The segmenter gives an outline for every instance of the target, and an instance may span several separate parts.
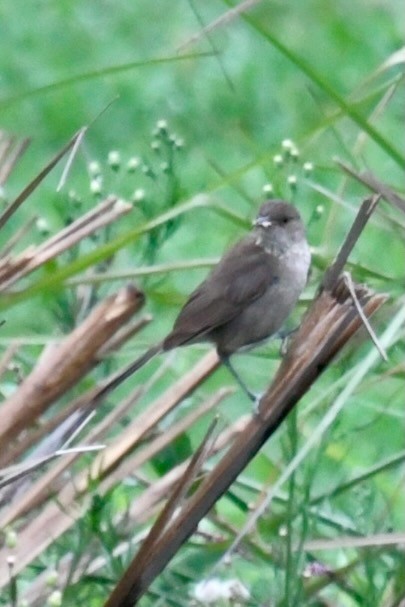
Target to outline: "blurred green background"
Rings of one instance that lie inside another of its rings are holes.
[[[314,254],[312,278],[295,318],[315,291],[324,268],[333,259],[368,190],[344,174],[335,162],[338,157],[359,171],[368,170],[403,195],[403,55],[395,55],[403,43],[403,6],[397,1],[309,0],[303,3],[264,1],[245,14],[220,21],[233,4],[227,1],[144,0],[29,2],[3,2],[0,7],[0,128],[21,138],[30,137],[33,141],[3,191],[4,198],[10,201],[80,127],[92,123],[62,192],[56,192],[61,166],[51,174],[1,232],[3,244],[27,219],[35,215],[41,221],[20,246],[42,241],[46,232],[52,233],[95,204],[98,196],[91,192],[91,162],[101,163],[102,196],[112,192],[135,202],[132,214],[48,268],[42,269],[23,284],[30,285],[175,206],[199,200],[200,206],[181,214],[165,229],[148,233],[118,251],[107,267],[110,275],[158,264],[174,264],[207,258],[207,267],[197,267],[134,278],[147,294],[147,307],[155,321],[112,364],[122,363],[165,334],[187,295],[206,274],[208,265],[245,231],[272,185],[274,195],[291,199],[303,213]],[[401,398],[403,347],[396,339],[390,344],[390,362],[376,365],[357,390],[322,448],[324,458],[317,468],[314,453],[310,476],[316,489],[345,481],[357,467],[371,466],[403,449]],[[388,304],[375,320],[376,332],[382,334],[402,304],[405,216],[383,200],[360,239],[350,259],[353,278],[390,295]],[[38,346],[76,324],[75,291],[43,289],[40,294],[6,310],[0,344],[4,347],[16,337],[32,345],[22,362],[28,369],[39,353]],[[332,506],[343,516],[364,523],[361,532],[375,531],[388,509],[386,529],[402,524],[403,500],[398,489],[399,470],[379,477],[366,495],[357,496],[357,511],[350,511],[351,498]],[[339,380],[362,363],[372,347],[368,341],[355,342],[317,384],[306,404],[311,410],[298,425],[303,442],[340,390]],[[279,346],[274,344],[238,361],[250,385],[264,388],[269,378],[269,358],[276,369]],[[178,353],[161,385],[167,385],[201,356],[200,346]],[[287,440],[284,430],[276,443],[257,459],[254,475],[274,457],[280,470],[291,455],[281,440]],[[247,410],[239,392],[222,406],[225,420]],[[97,299],[115,290],[124,280],[104,280],[97,291]],[[365,598],[376,583],[371,573],[359,582],[359,595]],[[208,388],[232,382],[223,370],[208,381]],[[299,156],[288,158],[281,142],[291,138]],[[114,169],[107,163],[110,151],[119,151],[122,164]],[[166,120],[171,141],[155,131],[159,120]],[[354,598],[337,595],[339,605],[358,605]],[[139,167],[129,174],[126,167],[131,158],[139,159]],[[161,363],[155,362],[139,376],[145,378]],[[373,597],[380,600],[388,574]],[[322,410],[311,409],[312,399],[322,402]],[[273,158],[282,155],[282,166]]]
[[[0,10],[1,128],[32,141],[31,147],[12,177],[6,193],[10,199],[27,179],[33,176],[79,127],[90,123],[112,100],[112,105],[93,123],[64,191],[56,195],[57,170],[23,207],[16,221],[36,213],[54,229],[74,213],[68,191],[75,190],[85,205],[92,205],[86,166],[91,159],[105,163],[109,151],[119,149],[124,162],[133,155],[159,167],[160,160],[150,148],[155,123],[162,118],[185,144],[176,161],[176,204],[202,194],[250,220],[263,196],[262,186],[270,181],[276,195],[293,198],[309,223],[309,239],[327,260],[333,257],[365,190],[352,182],[344,183],[334,157],[368,168],[393,185],[401,184],[401,171],[391,157],[369,138],[358,144],[359,130],[336,106],[335,102],[302,70],[304,63],[363,117],[376,113],[371,122],[394,149],[402,145],[398,125],[402,110],[398,93],[385,100],[400,78],[398,66],[375,73],[400,46],[402,34],[399,2],[359,2],[353,15],[350,2],[311,2],[292,6],[276,2],[263,2],[247,15],[252,24],[238,17],[204,35],[200,26],[214,22],[226,11],[227,2],[177,2],[106,2],[4,3]],[[178,259],[188,254],[192,243],[194,256],[217,256],[240,232],[226,220],[213,221],[210,211],[200,210],[183,218],[179,238],[169,241],[155,253],[158,260]],[[130,178],[122,172],[107,177],[104,192],[113,191],[128,198],[138,189],[145,190],[148,217],[165,207],[164,176],[156,181],[137,172]],[[385,222],[378,229],[382,242],[370,238],[371,247],[362,239],[354,256],[365,266],[395,278],[400,253],[395,242],[386,247],[386,230],[392,227]],[[301,154],[296,166],[277,168],[272,160],[284,138],[293,139]],[[313,179],[321,193],[300,180],[304,161],[315,164]],[[186,292],[205,274],[193,271],[177,278]],[[294,54],[292,62],[269,41],[259,28],[274,36]],[[292,193],[286,182],[288,175],[298,175],[298,190]],[[332,195],[341,196],[353,211],[331,202]],[[312,217],[317,205],[323,205],[323,218]],[[136,225],[140,218],[134,212],[128,221]],[[126,261],[128,269],[135,260],[130,252]],[[7,237],[16,227],[10,224],[4,232]]]

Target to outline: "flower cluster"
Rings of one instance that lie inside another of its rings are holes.
[[[306,161],[299,165],[300,151],[295,142],[291,139],[287,138],[281,142],[281,150],[273,156],[273,165],[278,170],[274,174],[274,179],[275,183],[265,183],[262,189],[263,193],[266,197],[274,194],[283,198],[284,194],[285,185],[287,185],[290,194],[295,192],[298,186],[299,180],[302,176],[308,178],[312,173],[314,169],[314,165],[311,161]]]

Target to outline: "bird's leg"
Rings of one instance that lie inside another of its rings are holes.
[[[280,357],[284,357],[287,351],[291,335],[298,331],[299,327],[299,326],[289,330],[281,330],[277,332],[276,337],[280,339],[281,340],[280,349]]]
[[[260,401],[261,395],[257,395],[252,392],[249,389],[235,369],[231,364],[229,356],[224,356],[226,355],[219,354],[220,359],[222,363],[230,372],[244,392],[255,405],[255,410],[257,412]]]

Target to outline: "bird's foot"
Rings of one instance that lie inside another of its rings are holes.
[[[278,336],[281,340],[280,351],[280,355],[283,359],[285,355],[286,355],[291,338],[292,335],[298,331],[299,327],[295,327],[294,329],[286,331],[279,331],[277,334],[277,338]]]
[[[252,394],[253,408],[253,412],[254,416],[260,416],[261,412],[260,411],[260,406],[262,398],[264,393],[260,393],[256,395]]]

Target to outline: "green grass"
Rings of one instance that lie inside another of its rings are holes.
[[[314,0],[293,4],[265,2],[178,52],[182,44],[233,6],[232,2],[117,1],[113,4],[62,0],[55,4],[5,2],[0,10],[1,129],[33,141],[5,187],[4,196],[11,201],[80,127],[92,123],[62,191],[55,192],[62,168],[58,167],[22,206],[0,233],[2,246],[35,214],[51,234],[93,206],[97,198],[90,191],[89,161],[100,162],[104,194],[115,193],[129,200],[142,189],[131,214],[17,284],[18,292],[1,294],[0,305],[5,322],[0,335],[2,352],[17,339],[23,343],[15,362],[25,375],[39,356],[39,346],[77,324],[81,291],[76,289],[87,268],[99,267],[102,279],[91,292],[94,303],[120,286],[119,274],[133,271],[135,280],[145,292],[153,323],[75,391],[79,392],[165,334],[186,296],[207,273],[200,260],[212,260],[244,233],[264,196],[263,185],[272,183],[274,195],[292,199],[303,213],[314,254],[313,272],[304,300],[313,296],[325,267],[332,261],[367,190],[339,169],[336,158],[371,173],[402,195],[404,154],[402,132],[403,63],[379,70],[404,43],[400,7],[394,0],[383,3]],[[368,337],[356,338],[307,395],[298,408],[256,458],[202,526],[205,535],[189,540],[143,600],[142,605],[191,605],[190,590],[205,577],[237,578],[249,589],[251,606],[271,603],[279,607],[335,605],[395,607],[404,595],[401,546],[372,544],[374,536],[403,530],[403,340],[402,302],[405,216],[383,200],[350,257],[353,278],[389,295],[388,302],[372,321],[377,335],[384,335],[389,362],[380,361]],[[80,556],[105,559],[102,567],[67,584],[62,605],[69,607],[81,599],[91,607],[100,607],[136,548],[136,541],[118,556],[113,549],[148,526],[126,529],[125,513],[142,493],[142,481],[154,482],[198,445],[208,422],[204,418],[161,455],[143,466],[140,484],[130,478],[103,496],[92,486],[92,506],[83,518],[17,577],[19,598],[39,571],[59,567],[64,553],[73,553],[72,574]],[[250,505],[276,486],[272,504],[228,566],[218,562],[246,521]],[[277,361],[277,344],[237,358],[250,385],[263,388]],[[144,406],[193,366],[203,350],[197,347],[177,352],[140,406]],[[173,422],[221,385],[232,383],[225,370],[221,370],[185,401],[184,408],[173,413]],[[249,406],[238,391],[219,406],[223,425],[229,424]],[[161,118],[167,120],[169,132],[185,141],[175,152],[151,132]],[[281,167],[274,162],[284,139],[293,139],[299,151],[298,160],[285,159]],[[368,548],[340,548],[340,537],[370,537]],[[322,536],[336,542],[327,550],[305,550],[305,542]],[[10,369],[2,379],[3,396],[15,389],[18,379]],[[35,227],[17,248],[43,241],[41,229]],[[314,560],[336,574],[305,576]],[[161,362],[149,365],[130,385],[148,381]],[[106,162],[110,151],[119,150],[123,164],[115,171]],[[124,167],[131,157],[140,157],[140,167],[130,174]],[[101,416],[119,403],[115,394],[102,408]],[[0,605],[9,603],[10,587],[0,591]],[[315,164],[310,176],[302,169],[305,161]],[[296,189],[287,184],[292,174],[298,178]],[[79,468],[90,464],[86,455]],[[111,435],[123,430],[117,424]],[[150,144],[159,141],[159,152]]]

